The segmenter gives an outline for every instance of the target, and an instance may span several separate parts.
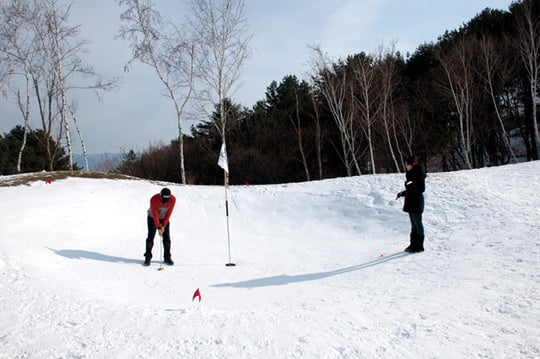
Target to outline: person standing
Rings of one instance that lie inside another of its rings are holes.
[[[403,211],[409,213],[410,222],[411,222],[410,245],[405,249],[406,252],[415,253],[424,251],[424,229],[422,221],[422,216],[424,209],[424,199],[423,194],[425,190],[425,182],[426,174],[423,165],[421,164],[418,156],[409,156],[406,160],[406,177],[405,186],[406,190],[398,193],[397,198],[405,197]]]
[[[151,197],[147,220],[148,228],[148,235],[146,241],[146,248],[144,266],[150,266],[152,255],[152,250],[154,242],[154,238],[157,231],[162,239],[164,251],[164,263],[170,265],[174,265],[171,255],[170,222],[170,218],[175,206],[176,199],[168,188],[163,188],[160,193],[156,194]]]

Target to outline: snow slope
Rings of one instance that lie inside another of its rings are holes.
[[[163,186],[149,181],[70,178],[47,184],[40,180],[27,185],[0,187],[0,358],[540,358],[540,161],[521,164],[451,173],[428,174],[424,223],[426,231],[425,253],[408,255],[401,250],[408,245],[408,219],[394,195],[402,189],[404,175],[374,175],[286,185],[231,187],[230,196],[231,255],[237,267],[225,267],[228,259],[223,187],[167,185],[178,199],[171,221],[174,266],[158,272],[158,260],[149,267],[142,266],[146,228],[146,212],[150,197]],[[202,300],[191,301],[195,289],[200,288]],[[156,238],[154,260],[159,258],[160,247]],[[0,184],[14,179],[0,176]]]

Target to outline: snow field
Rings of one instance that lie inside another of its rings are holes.
[[[223,187],[167,185],[178,199],[171,221],[172,252],[176,265],[158,272],[160,250],[157,236],[154,251],[152,267],[142,267],[148,202],[164,185],[147,181],[70,178],[48,184],[41,182],[0,189],[2,215],[0,225],[0,358],[439,358],[540,358],[540,240],[540,204],[537,186],[540,175],[540,161],[521,164],[450,173],[428,173],[424,222],[426,233],[426,252],[412,255],[401,252],[408,243],[409,219],[394,196],[403,186],[404,174],[376,175],[283,185],[230,187],[231,256],[237,267],[224,267],[228,259]],[[195,289],[201,289],[202,301],[191,301]],[[12,177],[0,177],[2,183]]]

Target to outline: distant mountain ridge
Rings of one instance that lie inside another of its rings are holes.
[[[103,171],[105,172],[112,169],[117,166],[121,163],[123,154],[121,153],[104,153],[102,154],[91,154],[87,156],[89,171]],[[85,170],[85,163],[83,154],[73,154],[73,161],[80,167]]]

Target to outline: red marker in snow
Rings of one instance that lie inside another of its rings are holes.
[[[381,254],[380,257],[384,257],[384,254]]]
[[[196,300],[194,299],[198,297],[200,303],[201,299],[201,296],[200,291],[198,288],[194,293],[192,299],[192,301]]]

